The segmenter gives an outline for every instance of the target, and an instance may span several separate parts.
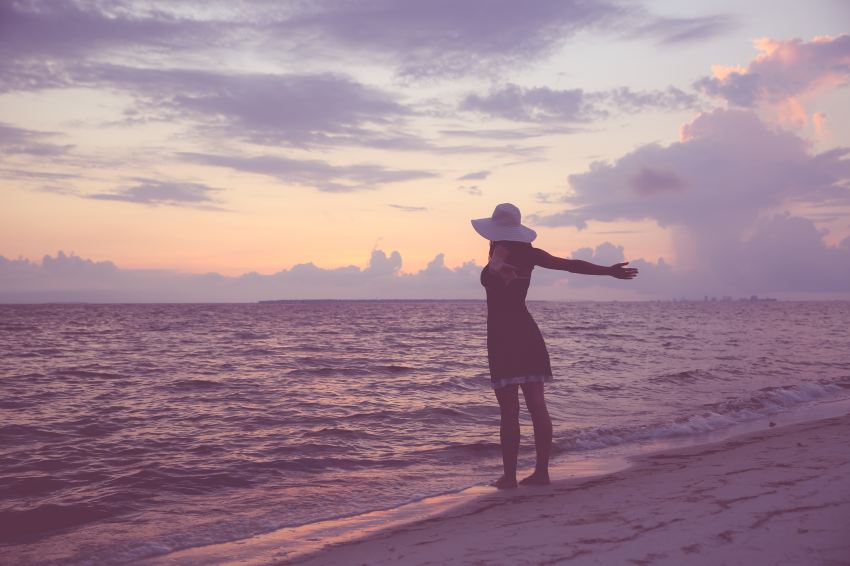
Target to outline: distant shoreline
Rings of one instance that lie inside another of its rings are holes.
[[[330,298],[308,299],[278,299],[235,301],[19,301],[0,301],[0,306],[38,306],[59,305],[74,306],[97,305],[238,305],[316,303],[477,303],[485,303],[487,299],[483,298],[390,298],[384,299],[376,298],[366,299],[348,298],[338,299]],[[747,298],[707,300],[699,299],[673,298],[671,299],[645,299],[641,300],[631,299],[627,300],[611,299],[596,300],[592,299],[527,299],[526,303],[554,303],[606,304],[613,303],[629,304],[660,303],[713,304],[735,305],[759,303],[850,303],[850,299],[833,298],[815,299],[796,299],[762,298],[753,300]]]

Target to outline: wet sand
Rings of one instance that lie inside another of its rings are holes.
[[[489,495],[438,517],[383,532],[366,539],[329,548],[319,553],[290,561],[299,564],[549,564],[747,564],[850,564],[850,414],[840,417],[768,429],[719,442],[639,456],[633,467],[606,476],[556,482],[547,487],[525,488]]]

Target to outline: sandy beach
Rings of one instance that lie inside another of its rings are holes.
[[[523,488],[488,498],[443,516],[375,536],[363,541],[334,547],[296,563],[301,564],[549,564],[797,564],[850,564],[850,415],[766,430],[721,442],[643,456],[628,470],[597,478],[557,482],[547,488]]]
[[[556,481],[551,486],[488,493],[435,517],[379,531],[359,540],[333,545],[312,554],[304,555],[296,549],[309,533],[294,539],[286,529],[251,539],[170,553],[152,562],[166,564],[232,563],[247,564],[293,563],[309,565],[396,564],[648,564],[748,564],[829,565],[850,564],[850,419],[848,415],[765,429],[718,442],[637,456],[632,467],[608,475]],[[313,533],[319,546],[322,533]]]

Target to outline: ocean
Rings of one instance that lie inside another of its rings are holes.
[[[162,555],[178,549],[244,538],[276,529],[394,507],[437,494],[450,493],[495,479],[502,473],[498,440],[499,410],[489,383],[486,352],[486,304],[482,301],[297,301],[262,304],[0,305],[0,525],[0,564],[113,564]],[[805,406],[850,397],[850,302],[539,302],[527,303],[547,342],[556,380],[545,389],[554,427],[553,460],[676,437],[687,438]],[[534,452],[530,421],[522,410],[521,469],[533,468]]]

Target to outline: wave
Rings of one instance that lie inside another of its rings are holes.
[[[28,425],[13,424],[9,425],[0,426],[0,441],[13,445],[31,441],[43,441],[67,436],[63,433],[45,428]]]
[[[0,531],[0,542],[5,544],[26,542],[43,537],[47,534],[103,519],[112,516],[113,512],[104,506],[92,504],[77,504],[61,505],[48,503],[28,509],[18,510],[6,510],[0,511],[0,521],[4,526]]]
[[[64,368],[56,371],[56,376],[69,377],[99,378],[108,379],[116,379],[125,377],[126,376],[114,373],[73,368]]]
[[[389,374],[395,375],[413,372],[417,368],[398,364],[387,364],[385,365],[347,366],[341,367],[327,366],[311,368],[297,368],[286,372],[286,375],[293,376],[310,376],[321,377],[342,375],[343,376],[381,376]]]
[[[200,379],[182,379],[162,386],[164,389],[168,389],[176,391],[187,391],[206,390],[219,389],[229,387],[226,383],[216,381]]]
[[[718,375],[707,370],[699,369],[691,369],[654,376],[647,380],[652,383],[692,384],[700,381],[721,379]]]
[[[259,333],[248,331],[237,331],[232,334],[232,337],[242,340],[258,340],[271,338],[271,334],[265,333]]]
[[[702,412],[681,417],[671,422],[659,423],[634,427],[598,427],[570,432],[555,441],[555,452],[565,452],[577,450],[591,450],[638,442],[690,436],[727,428],[737,424],[776,414],[810,402],[840,397],[850,389],[850,379],[844,381],[824,383],[806,383],[794,385],[766,387],[748,397],[704,405]]]

